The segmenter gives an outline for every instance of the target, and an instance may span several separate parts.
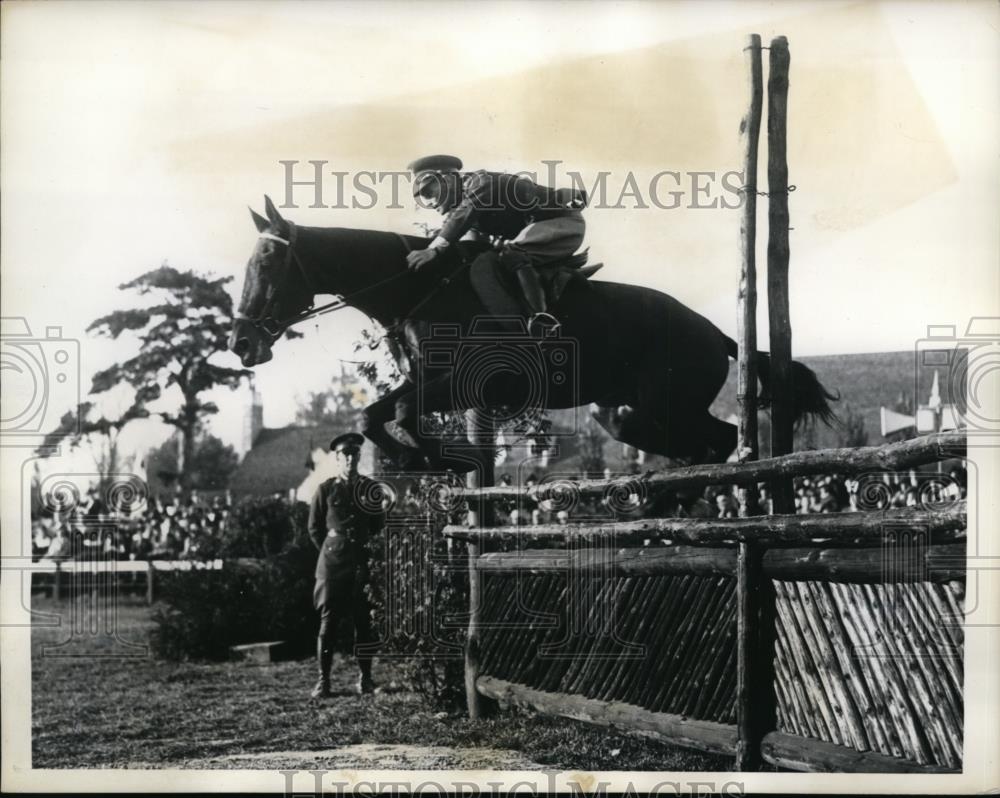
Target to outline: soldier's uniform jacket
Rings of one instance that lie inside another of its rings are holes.
[[[481,170],[462,175],[462,199],[446,216],[439,235],[450,243],[456,242],[471,229],[486,235],[512,239],[529,224],[575,213],[587,200],[584,192],[564,189],[558,190],[542,186],[523,176]]]
[[[384,514],[380,508],[367,507],[360,497],[375,495],[370,489],[373,479],[358,474],[353,480],[337,477],[326,480],[318,487],[311,504],[308,525],[310,535],[319,552],[315,573],[316,581],[314,601],[318,608],[328,600],[348,600],[356,588],[367,582],[369,577],[366,546],[370,537],[381,529],[384,523]]]

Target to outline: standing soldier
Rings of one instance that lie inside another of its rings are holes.
[[[330,674],[336,630],[339,619],[347,618],[353,627],[355,647],[374,642],[371,625],[370,608],[364,589],[370,578],[366,545],[370,537],[383,527],[384,517],[381,506],[371,506],[370,498],[376,495],[371,479],[358,473],[357,469],[364,437],[357,433],[345,433],[333,439],[329,447],[343,468],[342,474],[321,483],[312,500],[308,524],[309,533],[320,552],[315,573],[314,604],[320,614],[317,650],[319,678],[311,694],[316,699],[330,696]],[[374,692],[371,653],[356,653],[360,671],[359,692],[365,694]]]

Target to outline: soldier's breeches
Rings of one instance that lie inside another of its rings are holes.
[[[585,232],[585,222],[581,213],[575,212],[564,216],[532,223],[526,226],[515,238],[508,242],[507,249],[528,257],[536,266],[572,255],[582,246]]]
[[[332,651],[339,623],[346,619],[352,627],[355,647],[375,642],[371,621],[371,613],[369,604],[361,589],[344,595],[338,596],[336,591],[329,591],[329,600],[319,606],[320,620],[318,635],[323,649]],[[358,653],[357,656],[363,672],[369,667],[372,657],[372,653]]]
[[[489,312],[495,316],[519,316],[522,312],[521,303],[513,286],[509,285],[510,268],[502,262],[498,253],[492,250],[479,255],[473,262],[470,269],[470,281],[480,300]]]

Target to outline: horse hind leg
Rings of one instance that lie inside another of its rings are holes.
[[[610,407],[591,405],[591,416],[611,437],[618,441],[649,453],[666,455],[666,429],[660,420],[644,408],[636,408],[626,405]]]
[[[718,462],[724,462],[736,447],[737,431],[735,426],[714,417],[706,411],[686,411],[675,407],[673,412],[656,412],[648,406],[622,406],[617,408],[601,407],[592,409],[591,415],[614,439],[646,452],[688,461],[692,464]]]
[[[622,426],[624,419],[632,410],[628,405],[615,406],[602,406],[595,403],[590,405],[590,416],[615,440],[621,440]]]
[[[735,450],[738,442],[736,426],[706,413],[706,419],[704,425],[707,448],[705,463],[720,462],[725,462]]]

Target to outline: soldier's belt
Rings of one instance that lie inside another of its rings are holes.
[[[349,533],[339,532],[331,530],[326,535],[327,538],[342,538],[351,543],[357,543],[361,541],[353,534]]]

